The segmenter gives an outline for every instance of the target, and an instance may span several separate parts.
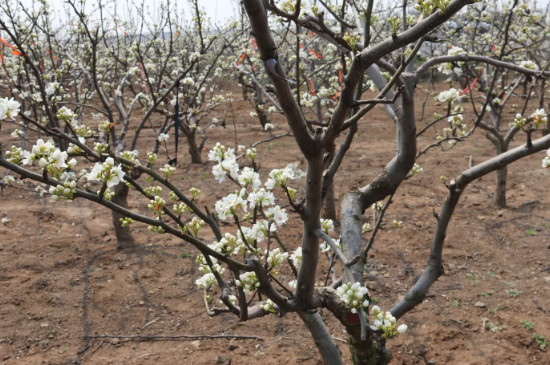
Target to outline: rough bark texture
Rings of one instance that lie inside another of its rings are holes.
[[[495,204],[500,208],[505,208],[507,205],[506,191],[507,187],[507,167],[506,165],[496,171],[496,183],[495,200]],[[501,154],[508,151],[508,142],[504,142],[497,146],[497,155]]]
[[[506,166],[496,171],[496,185],[495,200],[495,204],[500,208],[505,208],[507,205],[506,193],[507,183],[507,168]]]
[[[352,358],[352,363],[355,365],[385,365],[389,363],[391,359],[391,355],[385,346],[385,338],[379,338],[373,331],[368,331],[368,335],[365,341],[360,340],[360,336],[361,330],[359,325],[354,326],[347,326],[346,329],[348,333],[348,343]]]
[[[366,337],[363,341],[361,338],[361,323],[357,321],[353,323],[346,324],[346,330],[348,334],[348,343],[353,363],[357,365],[362,364],[373,364],[380,365],[389,363],[391,356],[389,352],[385,347],[385,340],[379,336],[368,327],[366,329]],[[361,226],[361,214],[362,210],[361,201],[361,194],[358,192],[351,192],[344,195],[341,205],[341,236],[342,250],[344,254],[349,260],[354,257],[361,254],[362,245]],[[363,263],[360,259],[357,263],[351,266],[350,270],[345,270],[343,282],[358,282],[362,285],[364,284],[363,275]]]
[[[350,260],[361,253],[362,240],[361,233],[361,216],[362,212],[361,201],[361,194],[358,192],[351,192],[344,195],[341,205],[341,239],[342,251],[349,261]],[[358,282],[363,284],[363,264],[360,259],[358,262],[351,266],[352,277],[350,277],[348,269],[344,273],[343,282]]]
[[[112,211],[112,220],[115,230],[117,241],[117,249],[126,249],[135,247],[134,240],[128,227],[122,227],[120,219],[125,217],[123,215],[113,210]],[[123,183],[119,183],[119,184],[115,186],[115,194],[112,199],[113,203],[120,205],[124,208],[128,208],[127,200],[129,189],[127,185]]]
[[[192,163],[197,164],[202,164],[201,153],[196,141],[196,137],[195,133],[188,133],[190,134],[186,134],[186,136],[188,143],[188,150],[191,157],[191,159]]]
[[[494,201],[497,207],[501,208],[505,208],[507,205],[506,193],[507,181],[507,167],[506,165],[496,171],[496,185],[495,196]],[[497,138],[500,136],[495,136],[490,133],[487,133],[486,136],[493,144],[497,151],[497,156],[503,153],[508,151],[508,147],[509,143],[505,138]]]

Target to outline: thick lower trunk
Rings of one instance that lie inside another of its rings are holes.
[[[507,167],[506,165],[496,171],[496,181],[495,200],[495,204],[500,208],[505,208],[507,205],[506,197],[507,177]],[[502,143],[496,146],[498,155],[499,155],[508,151],[508,143]]]
[[[196,137],[195,133],[191,133],[186,135],[188,143],[188,150],[191,157],[191,159],[192,163],[197,164],[202,164],[201,153],[199,146],[197,144]]]
[[[496,171],[496,185],[495,200],[495,204],[500,208],[505,208],[507,205],[506,193],[507,179],[507,168],[506,166]]]
[[[373,331],[367,331],[367,337],[365,340],[361,340],[361,332],[360,325],[356,326],[347,326],[346,328],[348,335],[348,344],[352,359],[352,364],[357,365],[385,365],[389,363],[391,359],[391,355],[385,346],[385,339],[376,335]]]
[[[388,364],[392,356],[385,347],[385,339],[379,336],[367,326],[365,333],[365,339],[361,341],[361,323],[357,320],[355,324],[346,324],[346,330],[348,334],[348,342],[353,364],[357,365],[361,364],[378,365]],[[343,196],[341,204],[341,237],[342,251],[349,261],[354,257],[361,254],[362,248],[361,225],[361,197],[360,193],[354,192],[349,192]],[[363,273],[363,267],[364,263],[360,260],[351,266],[350,270],[346,270],[343,277],[343,282],[358,282],[364,286]],[[369,308],[364,308],[367,313]]]
[[[112,211],[112,220],[114,227],[117,240],[117,249],[126,249],[135,247],[134,240],[128,227],[122,227],[120,219],[125,217],[123,215],[113,210]],[[129,189],[127,185],[123,183],[119,183],[121,184],[116,185],[114,190],[115,194],[112,200],[114,203],[119,205],[125,208],[128,208],[127,200]]]
[[[507,175],[507,166],[505,165],[496,171],[496,182],[495,197],[494,201],[496,206],[500,208],[504,208],[507,206],[506,197]],[[490,133],[486,133],[486,138],[490,140],[496,148],[497,156],[502,154],[508,151],[508,142],[505,140],[494,135]]]

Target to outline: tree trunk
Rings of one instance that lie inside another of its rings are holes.
[[[188,150],[191,157],[191,159],[192,163],[196,164],[200,164],[202,163],[201,156],[201,152],[198,145],[197,144],[196,139],[196,135],[194,132],[190,132],[192,133],[186,134],[186,136],[188,143]]]
[[[507,182],[507,167],[506,165],[496,171],[496,181],[495,200],[495,204],[500,208],[506,208],[507,204],[506,194]],[[508,151],[508,143],[505,142],[498,146],[497,147],[497,154],[499,155],[503,153]]]
[[[335,224],[337,224],[336,209],[335,199],[334,184],[330,184],[328,188],[325,196],[324,203],[323,218],[333,220]]]
[[[389,363],[391,359],[391,355],[385,346],[385,338],[380,337],[370,330],[367,331],[367,337],[363,342],[361,339],[361,332],[360,325],[353,326],[345,326],[348,334],[348,343],[352,359],[352,364],[357,365],[385,365]]]
[[[367,324],[365,340],[361,340],[361,324],[357,317],[353,322],[346,324],[346,330],[348,334],[348,344],[352,357],[352,363],[355,365],[383,365],[388,364],[391,359],[391,355],[385,347],[385,340],[370,329]],[[349,192],[343,196],[341,204],[341,237],[342,251],[349,261],[354,257],[361,254],[362,247],[361,226],[361,194],[357,192]],[[363,275],[363,270],[364,262],[360,260],[344,272],[343,282],[358,282],[362,285],[364,284]],[[364,310],[368,313],[368,307]],[[356,318],[352,314],[350,318]]]
[[[318,312],[311,313],[307,312],[301,312],[297,312],[310,332],[321,356],[324,363],[328,365],[343,365],[340,352],[337,345],[333,339],[329,331]]]
[[[500,208],[505,208],[507,205],[506,196],[507,174],[507,167],[505,166],[496,171],[496,185],[495,200],[495,204]]]
[[[325,192],[323,212],[323,218],[332,220],[336,223],[337,216],[336,215],[335,194],[334,187],[334,183],[332,183],[327,187],[327,191]],[[326,171],[329,167],[332,162],[335,151],[335,146],[333,143],[330,147],[329,151],[327,147],[327,155],[326,161],[323,162],[324,166],[323,166]]]
[[[506,165],[496,171],[496,182],[495,197],[494,201],[496,206],[500,208],[504,208],[507,206],[506,197],[507,175],[507,167]],[[508,142],[505,140],[488,132],[485,136],[491,141],[496,148],[497,156],[508,151]]]
[[[269,121],[267,117],[267,115],[263,107],[264,103],[264,101],[262,97],[262,91],[259,86],[256,86],[254,94],[255,102],[254,104],[255,108],[257,114],[262,127],[262,129],[264,129],[266,124],[270,122]]]
[[[117,249],[121,250],[135,247],[134,240],[128,227],[122,227],[120,219],[125,217],[112,209],[112,220],[115,230],[117,241]],[[112,199],[113,203],[117,204],[125,208],[128,208],[127,200],[129,189],[127,185],[123,183],[119,183],[119,184],[115,186],[115,194]]]

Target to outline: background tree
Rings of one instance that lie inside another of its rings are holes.
[[[83,3],[69,1],[67,6],[72,18],[58,29],[53,29],[49,5],[44,1],[35,13],[23,8],[28,18],[23,20],[7,2],[1,5],[6,17],[0,23],[8,38],[22,55],[11,59],[4,67],[9,78],[7,86],[22,104],[24,124],[21,134],[26,135],[29,124],[40,130],[44,127],[74,132],[81,142],[94,139],[94,149],[99,153],[110,151],[128,157],[137,157],[136,143],[145,130],[153,132],[153,142],[148,146],[152,155],[162,152],[169,154],[167,139],[176,126],[175,105],[178,97],[178,125],[186,139],[191,162],[200,164],[203,141],[196,140],[210,124],[205,125],[204,120],[214,108],[224,102],[226,96],[215,89],[215,80],[223,75],[216,65],[224,49],[223,41],[206,33],[205,14],[199,10],[197,0],[192,3],[195,15],[191,24],[177,18],[177,12],[168,2],[160,5],[154,19],[147,17],[143,5],[133,8],[136,18],[124,22],[119,16],[116,5],[99,3],[89,14],[85,12]],[[113,210],[113,220],[119,248],[133,247],[134,242],[129,229],[120,224],[121,216]],[[112,200],[127,208],[128,187],[124,184],[115,185]],[[74,156],[83,152],[67,141],[56,137],[56,144]],[[99,126],[99,135],[79,123],[91,117],[98,120],[92,128]],[[168,159],[174,164],[178,159],[174,154]],[[65,33],[62,27],[73,27]],[[138,178],[139,172],[132,176]]]

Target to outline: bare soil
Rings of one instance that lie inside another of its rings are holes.
[[[193,284],[199,276],[194,247],[167,236],[150,234],[145,226],[136,224],[132,232],[139,246],[134,250],[116,251],[110,212],[105,208],[82,200],[55,203],[31,191],[7,187],[0,196],[0,217],[11,220],[0,228],[0,359],[3,364],[283,364],[321,364],[314,342],[296,315],[272,316],[243,323],[230,313],[209,318],[204,308],[202,291]],[[410,326],[408,332],[387,341],[395,364],[550,364],[549,348],[542,350],[530,335],[536,333],[550,341],[550,196],[548,192],[550,169],[540,169],[540,154],[509,166],[508,209],[497,209],[492,203],[495,186],[493,174],[471,184],[463,196],[449,229],[444,252],[445,273],[433,286],[426,301],[401,320]],[[398,191],[370,256],[367,283],[372,296],[383,309],[388,309],[405,294],[425,267],[438,212],[446,194],[446,187],[439,181],[442,175],[452,178],[468,167],[470,156],[476,164],[494,155],[492,146],[479,132],[470,139],[447,152],[434,149],[418,161],[425,171],[406,181]],[[357,138],[336,181],[336,196],[365,184],[377,174],[394,153],[394,128],[382,108],[377,107],[361,124]],[[190,165],[185,149],[180,147],[180,167],[172,179],[185,190],[194,185],[202,189],[201,204],[212,206],[213,200],[235,190],[230,184],[218,185],[210,175],[211,164]],[[246,145],[268,137],[249,116],[250,109],[245,103],[237,103],[235,125],[228,119],[226,128],[208,129],[207,149],[219,141],[231,146],[235,145],[234,126],[239,144]],[[288,136],[260,145],[258,159],[263,177],[272,168],[295,162],[304,170],[306,165]],[[257,336],[262,339],[202,338],[97,338],[104,335],[164,336],[241,335]],[[342,326],[325,311],[324,315],[348,363],[349,357]],[[292,249],[300,243],[301,227],[290,223],[283,232]],[[274,120],[276,134],[288,130],[281,118]],[[419,148],[434,141],[434,132],[419,139]],[[3,150],[13,142],[3,125]],[[318,273],[319,281],[325,281],[327,266],[322,264]],[[525,328],[521,320],[532,321],[533,330]],[[131,202],[133,208],[143,207],[146,202]],[[392,224],[393,219],[403,221],[401,229]],[[517,135],[516,144],[524,143],[524,136]],[[419,129],[428,121],[418,121]],[[431,106],[430,113],[441,107]],[[159,166],[168,156],[161,156]],[[151,142],[151,136],[142,143]]]

